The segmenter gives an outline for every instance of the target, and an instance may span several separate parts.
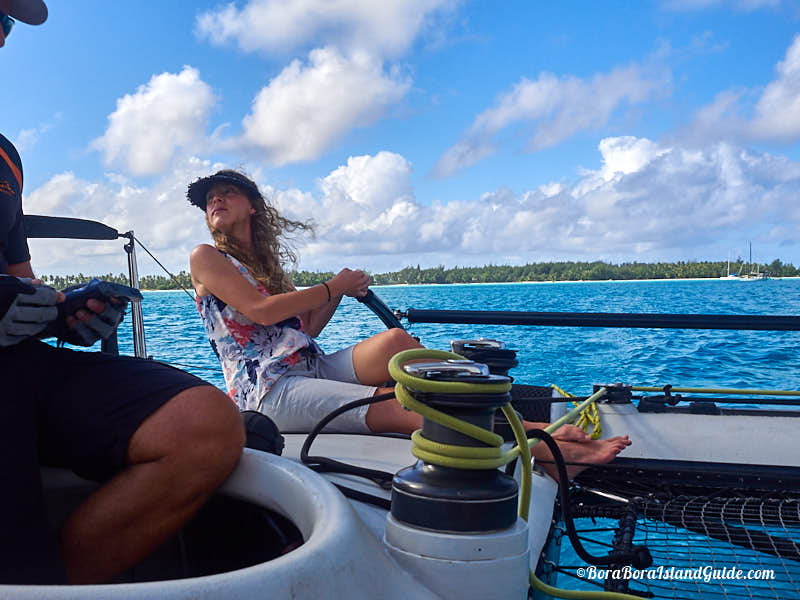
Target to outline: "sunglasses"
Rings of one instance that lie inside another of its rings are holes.
[[[2,30],[4,37],[7,37],[10,33],[15,23],[15,20],[9,16],[2,13],[0,13],[0,27]]]

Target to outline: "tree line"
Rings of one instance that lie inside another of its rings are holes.
[[[375,285],[410,284],[499,283],[514,282],[576,281],[659,279],[716,278],[727,273],[727,261],[689,261],[646,263],[635,262],[615,264],[600,261],[588,262],[563,261],[534,263],[519,266],[501,265],[487,265],[479,267],[462,267],[446,268],[442,265],[430,268],[408,266],[399,271],[369,274]],[[173,279],[167,276],[151,275],[141,277],[139,283],[142,290],[164,290],[191,289],[191,278],[187,272],[181,271]],[[302,270],[289,272],[295,287],[306,287],[318,284],[333,277],[334,272],[314,272]],[[44,283],[59,289],[89,281],[93,276],[80,273],[76,275],[46,275],[40,276]],[[800,270],[790,263],[785,264],[777,258],[769,264],[753,265],[773,277],[791,277],[800,276]],[[128,276],[122,273],[115,275],[109,273],[93,277],[128,285]],[[747,272],[748,267],[742,260],[730,263],[731,273]]]
[[[129,279],[127,274],[121,273],[115,275],[111,273],[92,275],[86,275],[82,273],[70,275],[43,275],[39,277],[45,284],[60,290],[70,286],[79,285],[87,282],[94,278],[129,285]],[[151,275],[139,277],[139,288],[143,290],[177,290],[182,288],[191,289],[192,285],[190,275],[182,270],[176,277],[177,282],[166,276]]]

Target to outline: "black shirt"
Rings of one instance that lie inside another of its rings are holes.
[[[16,150],[9,140],[0,133],[0,273],[7,273],[8,264],[17,264],[30,260],[30,256],[24,230],[21,197],[23,181],[21,160]]]

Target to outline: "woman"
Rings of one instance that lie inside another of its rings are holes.
[[[390,329],[333,354],[325,355],[314,340],[328,322],[343,296],[359,297],[365,295],[371,281],[362,271],[345,269],[326,282],[300,291],[294,289],[282,266],[296,257],[281,240],[283,234],[309,226],[283,217],[264,200],[255,183],[238,171],[224,170],[190,184],[187,195],[190,202],[204,211],[215,245],[200,244],[192,251],[190,263],[197,304],[212,346],[222,365],[229,394],[241,410],[257,410],[270,416],[282,431],[308,431],[323,417],[346,402],[393,390],[383,386],[389,379],[388,360],[399,351],[422,347],[403,330]],[[403,409],[394,398],[344,413],[330,424],[328,431],[409,433],[421,426],[421,416]],[[578,427],[564,426],[557,435],[567,458],[573,462],[608,462],[629,443],[627,436],[592,442]],[[544,445],[537,445],[537,454],[546,459],[548,455]],[[529,427],[546,425],[539,423],[525,423]]]
[[[392,390],[380,386],[390,379],[387,367],[390,357],[401,350],[422,347],[402,329],[388,330],[341,351],[326,356],[314,340],[328,322],[343,296],[364,296],[370,283],[363,271],[344,269],[327,282],[303,290],[295,291],[282,266],[295,258],[281,239],[284,233],[309,228],[306,224],[286,219],[264,200],[255,183],[237,171],[224,170],[189,185],[189,201],[203,210],[216,247],[202,243],[192,251],[190,265],[198,306],[213,348],[222,364],[229,394],[241,410],[258,410],[270,416],[282,431],[307,431],[330,411],[347,402]],[[349,411],[332,422],[330,430],[376,432],[413,430],[416,418],[393,399]]]

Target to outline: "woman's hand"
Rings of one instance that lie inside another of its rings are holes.
[[[338,295],[344,295],[352,297],[360,297],[366,295],[368,289],[370,284],[370,279],[363,271],[344,268],[333,278],[328,282],[331,289]]]

